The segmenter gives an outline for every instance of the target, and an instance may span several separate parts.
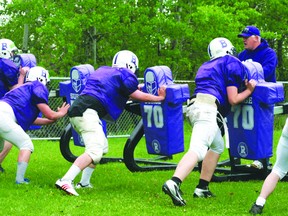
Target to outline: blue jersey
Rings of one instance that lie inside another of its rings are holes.
[[[19,71],[17,67],[14,63],[14,62],[9,59],[0,58],[0,98],[4,96],[5,93],[9,91],[9,88],[17,84],[18,82],[18,71]]]
[[[48,99],[49,93],[47,87],[42,84],[41,82],[37,81],[28,82],[12,90],[5,94],[5,95],[0,101],[3,101],[9,104],[12,108],[14,112],[17,122],[23,129],[25,132],[31,126],[38,116],[40,111],[37,106],[37,104],[44,103],[48,104]]]
[[[234,86],[240,89],[244,87],[244,80],[248,78],[248,74],[247,74],[244,66],[239,59],[229,55],[225,55],[225,56],[206,62],[201,66],[197,72],[195,79],[196,88],[195,89],[194,94],[200,93],[209,94],[215,96],[218,100],[220,104],[219,110],[221,114],[225,117],[227,116],[231,108],[231,106],[228,101],[227,93],[226,88],[230,86]]]
[[[91,73],[88,79],[85,87],[81,94],[82,95],[88,95],[93,97],[97,99],[103,106],[111,118],[115,121],[120,115],[123,111],[128,100],[130,95],[138,89],[138,80],[135,74],[132,73],[129,69],[125,68],[114,68],[107,66],[102,66],[95,71]]]
[[[265,81],[268,82],[276,82],[276,67],[278,63],[277,56],[275,52],[272,48],[270,48],[266,40],[262,39],[261,40],[261,44],[254,50],[244,50],[240,53],[239,54],[238,59],[239,57],[240,61],[244,61],[250,59],[261,64],[263,68]]]

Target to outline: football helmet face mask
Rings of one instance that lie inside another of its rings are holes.
[[[227,55],[237,56],[237,53],[235,48],[229,40],[225,38],[223,38],[219,37],[221,38],[216,38],[211,41],[208,46],[208,54],[211,60],[213,59]]]
[[[16,53],[18,50],[18,49],[12,41],[8,39],[0,39],[0,57],[2,58],[9,59],[13,59],[13,57]]]
[[[139,67],[138,64],[138,57],[132,52],[128,50],[122,50],[115,54],[112,61],[112,67],[122,67],[130,69],[133,73],[136,73]]]
[[[41,82],[42,84],[46,86],[50,81],[49,72],[44,68],[39,66],[35,66],[30,69],[29,70],[26,74],[26,78],[25,82],[29,82],[37,80]]]

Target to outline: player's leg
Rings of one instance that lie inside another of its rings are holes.
[[[190,148],[180,161],[177,166],[175,171],[171,179],[165,182],[162,188],[163,192],[169,195],[175,205],[181,206],[186,204],[180,193],[180,186],[184,179],[189,175],[196,165],[199,162],[203,160],[207,152],[208,148],[215,138],[218,128],[216,121],[216,116],[217,112],[216,108],[209,106],[202,105],[200,106],[195,105],[188,110],[188,116],[193,126],[192,133],[190,141]],[[208,111],[202,113],[203,108]],[[209,128],[209,130],[206,129]]]
[[[271,172],[267,177],[264,182],[261,190],[260,197],[267,199],[269,195],[273,192],[279,180],[283,178],[286,174],[288,170],[288,139],[287,135],[283,134],[282,134],[280,138],[279,142],[277,146],[276,157],[276,162]]]
[[[95,169],[96,165],[95,165],[92,163],[82,171],[82,174],[80,182],[77,183],[76,186],[77,189],[84,188],[93,188],[92,183],[91,185],[90,180]]]
[[[6,156],[7,156],[11,149],[13,145],[9,142],[7,140],[6,142],[5,140],[3,149],[0,153],[0,172],[4,172],[5,171],[1,164],[2,164],[2,163],[4,160]]]
[[[70,119],[71,123],[73,127],[81,136],[84,142],[85,146],[85,152],[76,159],[73,164],[63,177],[56,182],[55,186],[69,194],[77,196],[79,195],[75,190],[72,184],[73,181],[78,174],[92,163],[94,164],[98,163],[101,159],[103,155],[103,153],[108,151],[108,145],[106,137],[103,130],[102,123],[96,111],[91,109],[87,109],[83,114],[83,117],[74,117]]]
[[[195,145],[200,143],[196,138],[200,139],[202,133],[204,137],[203,131],[203,127],[201,130],[201,124],[195,124],[193,128],[192,134],[190,140],[190,147],[189,149],[182,158],[178,164],[174,173],[171,179],[167,180],[162,186],[162,190],[165,194],[169,195],[172,200],[173,204],[177,206],[182,206],[186,205],[186,203],[181,194],[180,189],[181,184],[184,180],[190,173],[193,170],[199,159],[199,155],[196,152],[202,153],[201,157],[205,158],[204,157],[207,151],[207,147],[206,147],[202,145]]]
[[[31,153],[34,151],[34,147],[32,142],[30,138],[20,126],[14,122],[9,122],[8,118],[7,120],[6,118],[6,124],[8,128],[10,128],[11,129],[3,133],[3,130],[1,134],[4,139],[12,143],[15,143],[15,146],[20,149],[18,156],[17,164],[16,181],[17,184],[28,183],[29,181],[26,177],[25,179],[25,174],[27,169],[30,158]]]
[[[108,142],[102,127],[101,120],[97,118],[97,121],[99,121],[99,124],[95,125],[95,126],[92,131],[94,131],[92,135],[87,134],[85,135],[81,134],[84,141],[84,143],[86,139],[86,143],[92,143],[92,141],[89,141],[91,138],[95,140],[94,142],[98,142],[85,147],[88,149],[86,151],[91,153],[90,157],[93,157],[95,160],[85,168],[83,169],[81,179],[79,183],[77,183],[76,188],[91,188],[93,187],[90,182],[90,180],[95,169],[96,165],[94,161],[97,161],[97,163],[101,160],[102,156],[108,152]],[[95,135],[97,138],[97,140],[94,139]],[[95,118],[94,123],[96,120]]]
[[[265,180],[261,189],[260,195],[258,197],[256,201],[251,208],[249,212],[255,214],[261,214],[267,199],[275,189],[279,180],[281,179],[287,174],[288,170],[288,119],[287,119],[277,146],[276,157],[276,162],[271,172],[267,177]]]
[[[215,136],[215,138],[210,146],[210,148],[207,153],[202,163],[202,167],[199,182],[195,189],[193,196],[196,198],[201,197],[207,198],[211,197],[215,197],[215,196],[209,189],[209,184],[215,171],[220,156],[224,150],[224,141],[222,137],[221,132],[219,128],[217,128],[217,132]]]
[[[30,158],[31,153],[34,151],[34,147],[32,142],[30,138],[20,126],[16,123],[16,119],[14,113],[12,109],[9,105],[5,103],[1,103],[0,118],[0,135],[2,139],[14,144],[20,150],[18,156],[17,170],[16,177],[16,182],[17,184],[28,183],[28,179],[24,178],[28,165]]]

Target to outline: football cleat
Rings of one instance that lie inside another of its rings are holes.
[[[0,163],[0,173],[4,173],[5,171],[3,167],[2,167]]]
[[[172,200],[174,205],[177,206],[185,206],[186,204],[185,200],[181,197],[181,195],[179,187],[173,180],[167,180],[162,187],[162,191],[166,194],[169,195]]]
[[[264,206],[256,205],[258,204],[254,203],[251,208],[249,212],[249,213],[254,215],[261,214],[262,214],[262,209],[263,211]]]
[[[193,197],[196,198],[207,198],[216,197],[209,189],[208,187],[205,189],[196,188],[194,191]]]
[[[55,184],[56,187],[61,190],[65,192],[70,195],[79,196],[79,195],[75,190],[71,182],[70,181],[58,179]]]
[[[253,163],[251,165],[251,167],[253,167],[260,170],[263,169],[263,165],[262,162],[261,162],[257,160],[253,161]]]
[[[88,183],[90,184],[84,185],[83,184],[79,182],[79,183],[76,184],[75,188],[79,189],[84,188],[93,188],[92,184]]]
[[[20,182],[18,181],[16,181],[16,184],[29,184],[30,182],[30,180],[26,178],[24,178],[24,180]]]

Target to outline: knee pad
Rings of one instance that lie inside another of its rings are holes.
[[[224,152],[224,145],[223,148],[218,147],[220,148],[211,148],[210,150],[220,155]]]
[[[189,151],[192,151],[196,153],[198,157],[198,162],[204,161],[203,160],[206,154],[208,149],[204,146],[196,145],[194,145],[192,149],[190,146]]]
[[[275,165],[272,170],[271,172],[272,172],[278,175],[280,179],[280,180],[285,177],[285,176],[287,172],[285,172],[279,168],[279,167]]]
[[[223,138],[221,142],[219,139],[219,142],[215,144],[213,144],[210,146],[210,150],[220,155],[224,152],[224,143]]]
[[[103,142],[99,142],[95,143],[96,142],[86,145],[86,147],[85,152],[92,158],[93,162],[93,164],[95,164],[99,163],[102,158],[103,154],[106,154],[108,151],[108,143],[106,137],[105,140]]]
[[[273,167],[272,172],[276,173],[280,178],[281,179],[287,174],[288,170],[287,157],[288,159],[288,140],[287,133],[285,133],[284,129],[287,129],[286,124],[285,126],[277,146],[276,157],[276,161],[274,166]]]
[[[103,151],[86,151],[86,152],[92,159],[92,163],[95,165],[100,162],[100,159],[101,161],[103,155]]]
[[[224,141],[221,130],[218,128],[215,136],[214,139],[209,148],[214,152],[220,155],[224,152]]]
[[[21,143],[18,145],[16,146],[18,146],[20,150],[25,150],[23,149],[30,150],[32,154],[33,151],[34,153],[34,146],[30,138],[29,139],[29,140],[24,141],[26,142]]]
[[[93,161],[92,163],[95,165],[100,162],[100,161],[102,158],[102,156],[108,152],[108,147],[100,148],[94,147],[96,148],[86,148],[86,151],[85,152],[91,157]]]

